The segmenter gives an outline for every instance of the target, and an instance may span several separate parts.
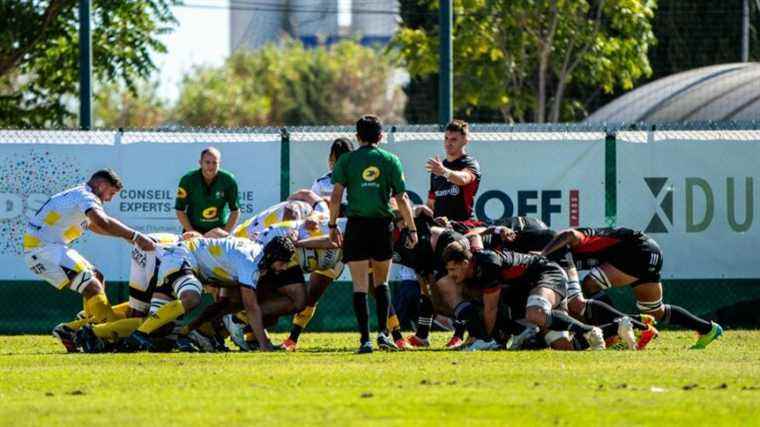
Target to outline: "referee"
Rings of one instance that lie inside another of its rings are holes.
[[[396,201],[408,229],[410,247],[416,244],[417,236],[408,199],[405,194],[405,182],[401,164],[397,156],[377,147],[383,136],[382,125],[378,117],[366,114],[357,121],[356,136],[360,147],[354,151],[342,155],[335,165],[332,177],[334,185],[330,200],[330,237],[333,242],[343,247],[343,261],[348,265],[353,281],[353,305],[361,337],[358,353],[372,353],[372,346],[369,336],[369,311],[367,303],[367,294],[369,286],[368,270],[371,262],[374,280],[378,326],[379,330],[377,341],[379,349],[397,349],[392,339],[388,336],[387,323],[390,301],[388,280],[393,250],[393,212],[390,205],[391,195]],[[345,236],[341,236],[336,226],[344,190],[348,192],[347,222]]]

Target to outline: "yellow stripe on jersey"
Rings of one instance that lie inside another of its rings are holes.
[[[50,226],[54,226],[61,218],[61,214],[55,211],[50,211],[46,216],[44,220],[43,220],[46,225]]]
[[[161,244],[172,244],[177,242],[178,241],[178,237],[176,235],[168,233],[152,233],[151,232],[150,237],[155,239]]]
[[[188,248],[189,251],[194,252],[198,249],[198,240],[196,239],[192,239],[190,240],[184,241],[184,245]]]
[[[216,245],[209,245],[208,248],[209,253],[213,256],[213,257],[218,258],[222,255],[222,249],[220,246]]]
[[[76,225],[72,225],[64,231],[63,235],[65,243],[66,242],[70,242],[77,239],[78,238],[83,234],[83,230]]]
[[[25,234],[23,238],[23,249],[25,250],[29,250],[37,248],[41,246],[42,246],[42,244],[41,240],[34,236],[29,234]]]
[[[276,223],[280,222],[279,216],[277,211],[271,213],[264,218],[264,228],[269,227]]]
[[[231,280],[232,278],[230,274],[227,271],[220,267],[215,267],[212,271],[213,275],[214,274],[215,278],[217,278],[225,280]]]
[[[249,218],[249,219],[237,226],[233,231],[233,235],[237,237],[245,238],[249,238],[248,232],[247,230],[254,218]]]

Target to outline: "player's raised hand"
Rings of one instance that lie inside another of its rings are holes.
[[[426,170],[431,173],[438,176],[442,176],[446,170],[446,169],[437,154],[435,157],[427,160],[426,166]]]

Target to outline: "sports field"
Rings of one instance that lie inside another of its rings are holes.
[[[489,352],[473,353],[433,351],[355,355],[356,334],[308,334],[304,336],[298,353],[134,354],[65,354],[56,339],[46,336],[0,336],[0,426],[31,425],[375,425],[685,425],[757,425],[760,421],[760,331],[730,331],[704,351],[685,350],[694,341],[691,333],[665,332],[644,352],[607,351],[601,352]],[[432,341],[442,346],[447,337],[438,333]]]

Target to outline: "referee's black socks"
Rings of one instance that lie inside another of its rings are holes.
[[[387,323],[389,314],[390,300],[391,300],[389,287],[387,283],[383,283],[374,287],[374,291],[376,306],[378,326],[378,332],[386,334],[388,333]]]
[[[370,342],[369,333],[369,309],[367,303],[367,292],[354,292],[353,297],[353,305],[359,331],[361,335],[361,343]]]

